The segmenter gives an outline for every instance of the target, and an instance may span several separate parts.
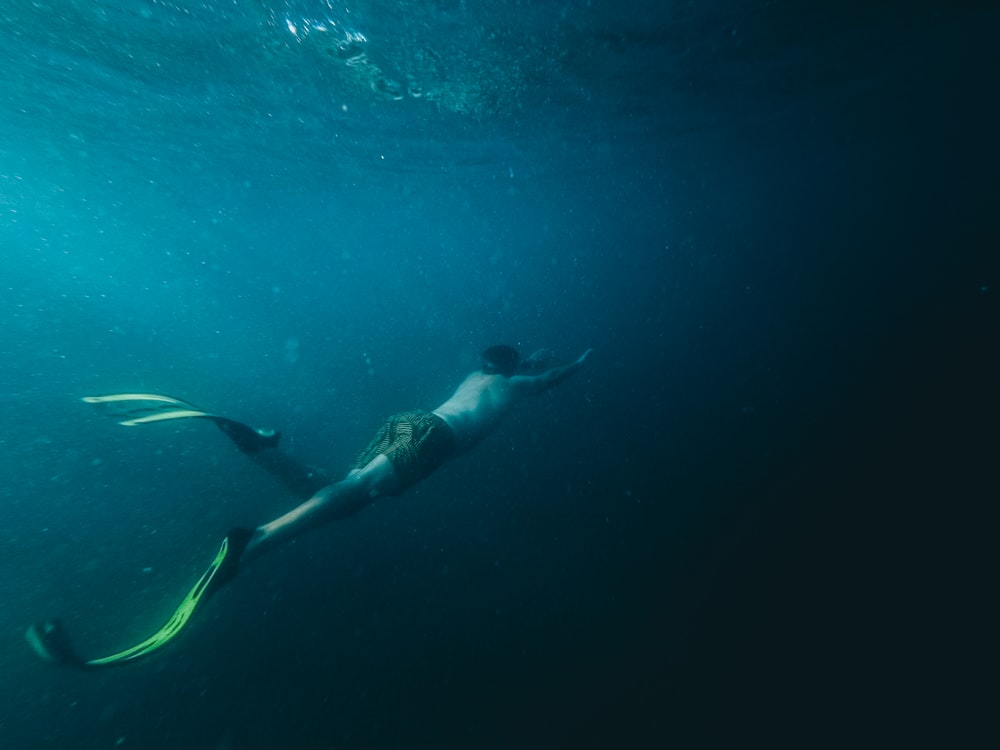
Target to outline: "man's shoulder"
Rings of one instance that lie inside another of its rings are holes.
[[[481,370],[470,372],[463,381],[461,386],[481,387],[485,388],[506,380],[502,375],[497,374],[487,373]]]

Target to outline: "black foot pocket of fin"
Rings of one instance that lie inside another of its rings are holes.
[[[76,653],[64,628],[59,620],[49,620],[31,625],[25,633],[25,638],[34,651],[44,660],[65,666],[84,667],[84,662]]]
[[[212,417],[218,426],[230,439],[241,452],[252,454],[266,448],[276,447],[280,441],[281,433],[275,430],[267,429],[256,429],[237,421],[222,417]]]
[[[228,532],[225,542],[225,554],[217,563],[217,567],[206,584],[204,593],[201,598],[206,599],[226,584],[235,578],[239,571],[240,559],[255,531],[254,529],[235,527]]]

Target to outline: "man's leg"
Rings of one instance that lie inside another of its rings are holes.
[[[332,482],[333,478],[321,469],[301,463],[277,447],[282,434],[274,430],[253,428],[249,425],[223,417],[211,417],[219,429],[226,434],[238,449],[249,457],[259,466],[277,478],[298,498],[307,499]]]
[[[322,488],[309,499],[287,513],[257,528],[242,557],[243,561],[253,560],[274,547],[300,534],[333,520],[345,518],[357,512],[381,495],[395,493],[399,488],[399,481],[391,462],[383,455],[379,455],[360,471],[352,471],[345,479]]]
[[[250,459],[259,466],[282,482],[292,493],[296,497],[302,500],[310,498],[333,481],[333,477],[321,469],[301,463],[277,447],[272,447],[248,455]]]

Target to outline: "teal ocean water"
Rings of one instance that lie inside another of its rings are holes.
[[[974,690],[987,550],[977,509],[995,496],[1000,130],[996,2],[715,2],[570,0],[287,0],[5,0],[0,10],[0,586],[0,747],[20,749],[440,748],[894,746],[913,737],[961,747],[986,699]],[[594,348],[584,372],[515,412],[487,441],[411,490],[306,536],[247,567],[162,653],[127,668],[85,675],[40,662],[22,637],[29,623],[58,615],[86,657],[117,651],[155,631],[203,570],[231,525],[256,525],[290,509],[295,500],[204,422],[120,428],[79,399],[119,391],[166,392],[249,423],[277,427],[296,456],[342,473],[389,413],[439,405],[493,343],[553,350],[559,362]]]

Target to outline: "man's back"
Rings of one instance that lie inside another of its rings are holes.
[[[514,379],[500,375],[476,371],[467,376],[448,400],[432,411],[446,422],[455,434],[456,452],[463,452],[477,443],[497,425],[518,399]]]
[[[433,412],[447,423],[454,433],[456,453],[461,453],[473,446],[493,429],[523,397],[545,391],[561,382],[582,366],[591,352],[588,348],[576,361],[564,366],[552,368],[538,375],[499,374],[481,370],[471,373],[459,386],[453,395]]]

